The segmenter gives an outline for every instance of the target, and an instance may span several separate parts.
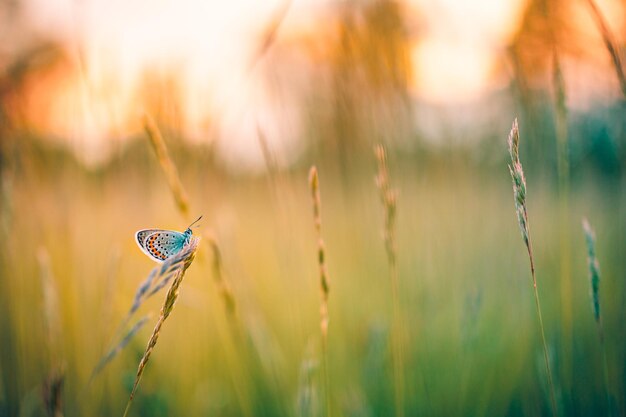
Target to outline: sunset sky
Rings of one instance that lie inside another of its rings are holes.
[[[28,0],[23,3],[24,24],[30,32],[59,41],[67,49],[73,68],[32,82],[32,111],[40,116],[44,107],[48,115],[35,123],[52,136],[72,141],[82,150],[85,159],[94,162],[106,155],[106,145],[113,137],[122,138],[139,129],[138,120],[143,110],[132,99],[148,68],[154,71],[175,74],[185,106],[182,129],[191,140],[202,141],[214,134],[215,126],[208,120],[215,116],[220,119],[219,134],[229,138],[226,154],[234,154],[252,163],[260,157],[255,134],[258,125],[269,131],[268,140],[288,142],[298,134],[298,114],[287,111],[290,103],[273,104],[250,63],[268,24],[285,5],[281,2],[246,0],[223,1],[183,0],[174,1]],[[460,0],[414,1],[404,4],[410,13],[409,32],[415,31],[411,54],[414,76],[410,91],[414,99],[440,106],[467,104],[507,85],[508,79],[494,75],[494,68],[500,66],[505,47],[517,29],[525,6],[524,0],[483,0],[471,2]],[[326,12],[338,3],[302,0],[291,3],[278,31],[277,41],[304,33],[313,36],[329,30]],[[623,25],[618,2],[607,0],[599,3],[617,29]],[[594,67],[576,66],[567,82],[578,83],[598,70]],[[597,41],[598,35],[591,26],[590,37]]]

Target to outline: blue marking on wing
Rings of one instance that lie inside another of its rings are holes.
[[[154,257],[162,261],[179,252],[183,248],[186,237],[183,233],[172,231],[159,231],[149,235],[145,241],[146,250]]]

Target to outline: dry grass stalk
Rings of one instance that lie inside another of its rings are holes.
[[[146,300],[169,284],[172,279],[178,272],[185,262],[185,257],[180,255],[185,253],[184,249],[177,255],[169,258],[159,265],[155,266],[146,279],[141,283],[136,291],[133,302],[126,316],[122,321],[117,330],[113,339],[118,339],[135,313]]]
[[[179,289],[186,271],[194,260],[198,244],[200,239],[196,237],[192,237],[188,245],[180,252],[172,257],[181,261],[179,268],[175,273],[171,286],[169,288],[157,322],[150,338],[143,356],[139,364],[135,381],[123,416],[127,416],[146,365],[157,342],[163,325],[165,321],[172,312],[178,297]]]
[[[312,195],[313,205],[314,224],[318,240],[318,261],[320,276],[320,288],[321,300],[320,315],[321,317],[320,326],[323,337],[326,338],[328,330],[328,309],[329,281],[325,261],[325,253],[324,242],[321,233],[321,214],[320,209],[321,205],[321,201],[319,189],[319,182],[317,170],[315,166],[310,169],[309,182]]]
[[[58,295],[52,270],[49,253],[44,247],[40,247],[37,253],[37,261],[39,266],[40,272],[41,283],[43,291],[44,311],[43,321],[46,329],[47,343],[49,358],[49,371],[47,376],[43,383],[41,393],[46,414],[51,417],[60,417],[63,415],[62,408],[62,394],[65,377],[65,364],[63,363],[61,349],[59,343],[63,340],[61,329],[61,321],[59,313],[59,306]]]
[[[148,277],[139,286],[137,290],[132,304],[127,314],[118,327],[112,339],[117,342],[102,356],[92,372],[89,383],[115,358],[147,322],[152,316],[150,313],[139,320],[124,334],[123,333],[136,312],[145,301],[165,287],[184,265],[185,257],[176,255],[167,259],[161,264],[153,268]]]
[[[555,392],[549,358],[538,292],[533,253],[529,227],[526,200],[526,182],[522,166],[519,157],[519,131],[517,119],[515,119],[512,126],[508,139],[508,144],[511,161],[509,168],[513,183],[514,199],[517,217],[522,237],[526,246],[530,262],[530,266],[534,292],[534,296],[541,333],[543,346],[543,350],[552,407],[553,415],[557,416],[557,410]]]
[[[314,417],[319,415],[318,402],[318,394],[315,382],[317,370],[319,365],[311,352],[302,362],[300,366],[296,406],[296,415],[299,417]]]
[[[586,0],[592,12],[592,17],[597,25],[606,48],[611,56],[614,68],[621,88],[622,93],[626,98],[626,77],[622,65],[618,45],[613,34],[610,29],[606,20],[594,0]]]
[[[604,332],[601,314],[599,293],[600,283],[600,274],[599,263],[596,255],[595,242],[596,240],[594,231],[585,217],[582,221],[582,226],[585,238],[587,249],[587,255],[591,292],[592,308],[595,321],[597,325],[599,337],[603,355],[603,368],[608,414],[611,415],[611,405],[609,389],[608,374],[608,365]]]
[[[568,373],[563,377],[567,381],[571,380],[571,372],[573,360],[572,351],[573,342],[572,329],[573,317],[572,298],[571,249],[569,196],[570,192],[570,178],[568,132],[567,120],[568,116],[566,102],[566,92],[564,78],[555,44],[553,55],[553,75],[552,79],[554,91],[555,125],[557,158],[559,213],[559,245],[561,306],[563,339],[562,348],[562,370]]]
[[[58,295],[50,262],[50,257],[48,252],[44,247],[40,247],[37,253],[37,261],[39,266],[41,283],[43,291],[44,313],[44,324],[46,329],[47,343],[50,356],[50,365],[55,367],[61,356],[59,342],[63,340],[61,332],[61,321],[59,313],[59,304]]]
[[[174,197],[177,207],[186,219],[188,217],[189,209],[188,199],[179,177],[178,172],[169,154],[161,133],[153,119],[147,113],[144,117],[144,128],[156,154],[160,165],[164,172],[170,188]]]
[[[141,329],[151,318],[153,314],[147,314],[135,323],[116,345],[111,348],[101,359],[92,372],[89,383],[97,376],[103,368],[114,359]]]
[[[275,201],[279,202],[278,194],[278,180],[277,176],[279,169],[277,159],[274,153],[271,149],[267,140],[267,138],[262,129],[257,124],[257,136],[262,153],[273,195]]]
[[[167,178],[178,209],[184,218],[189,220],[188,211],[189,205],[184,188],[179,179],[175,166],[170,158],[166,147],[158,128],[150,118],[146,117],[144,125],[149,138]],[[213,277],[227,314],[231,324],[236,325],[236,301],[230,286],[224,277],[222,271],[221,253],[215,240],[209,237],[210,246],[213,252]],[[238,378],[233,378],[239,401],[242,407],[243,415],[250,416],[249,403],[245,398],[245,388]],[[135,298],[134,307],[138,301],[142,303],[142,297],[148,297],[168,283],[164,279],[158,284],[148,284],[148,289],[142,288]],[[209,259],[209,250],[206,246],[201,249],[201,259]],[[230,340],[220,331],[221,342],[231,344]],[[232,369],[238,364],[229,363]]]
[[[266,168],[271,179],[273,178],[278,170],[278,165],[275,156],[270,148],[267,138],[262,129],[257,124],[257,135]]]
[[[274,13],[264,30],[264,32],[260,37],[261,40],[255,53],[254,54],[249,66],[249,70],[254,69],[256,65],[267,52],[275,42],[277,34],[291,6],[292,0],[285,0]]]
[[[63,367],[56,368],[51,371],[44,382],[42,389],[43,404],[48,417],[63,417],[62,407],[63,408],[62,394],[65,377],[64,365]]]
[[[399,295],[399,286],[397,262],[397,255],[395,235],[395,230],[397,199],[397,192],[391,188],[387,164],[387,158],[385,148],[381,145],[377,145],[374,150],[378,165],[378,174],[376,179],[376,183],[379,189],[381,200],[385,213],[384,218],[385,218],[383,235],[390,275],[392,294],[393,316],[393,360],[395,391],[395,400],[396,416],[404,416],[404,381],[402,341],[401,337],[402,333],[401,315]]]
[[[144,120],[144,127],[159,161],[160,165],[164,172],[175,200],[178,209],[185,219],[189,220],[189,205],[187,195],[178,175],[177,170],[169,154],[166,146],[159,129],[149,115],[145,115]],[[236,305],[234,297],[230,287],[221,274],[214,276],[224,303],[226,309],[230,316],[234,315],[236,311]],[[213,244],[214,240],[210,238],[212,248],[218,247]],[[207,253],[203,249],[203,256]]]
[[[232,291],[229,286],[223,275],[222,255],[216,240],[210,236],[208,239],[209,245],[211,249],[213,262],[212,263],[213,278],[217,285],[226,310],[229,314],[230,317],[234,317],[236,313],[236,306]]]
[[[320,325],[322,340],[322,353],[324,364],[323,369],[325,384],[326,416],[331,416],[330,395],[330,388],[328,368],[328,349],[327,345],[329,317],[328,312],[329,280],[325,260],[325,252],[324,243],[321,233],[321,200],[320,196],[318,172],[316,167],[312,166],[309,173],[309,182],[312,198],[314,223],[318,241],[318,260],[320,279],[320,293],[321,297],[320,310]]]

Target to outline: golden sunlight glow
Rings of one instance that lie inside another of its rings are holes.
[[[412,56],[416,77],[413,87],[414,94],[427,101],[442,103],[453,101],[464,101],[476,99],[493,85],[492,68],[496,60],[501,59],[500,53],[516,29],[524,5],[521,0],[508,1],[490,0],[483,0],[479,3],[460,0],[441,0],[436,2],[422,2],[420,6],[426,16],[427,26],[424,38],[414,46]]]
[[[416,73],[417,83],[415,87],[415,93],[427,101],[440,102],[445,102],[452,97],[456,100],[470,100],[476,98],[484,91],[487,86],[489,72],[493,57],[482,47],[470,44],[459,44],[449,43],[444,40],[431,39],[418,44],[413,51],[414,65],[417,69]],[[436,65],[429,64],[436,61]]]
[[[228,107],[246,105],[248,92],[246,88],[247,69],[253,44],[278,3],[241,0],[234,2],[206,2],[201,0],[112,2],[96,0],[78,3],[70,1],[31,0],[27,9],[32,24],[38,31],[47,33],[67,46],[70,54],[69,70],[55,69],[29,88],[29,97],[39,105],[29,107],[29,112],[38,128],[56,137],[68,139],[84,162],[95,164],[106,158],[111,137],[123,138],[137,133],[140,128],[137,122],[145,104],[135,93],[142,88],[149,95],[157,94],[153,88],[171,80],[176,85],[180,110],[180,128],[191,140],[207,140],[212,134],[211,115],[242,111]],[[147,82],[145,75],[153,76],[155,80]]]
[[[294,103],[275,102],[250,64],[268,23],[285,4],[280,0],[261,2],[254,0],[210,1],[197,0],[117,1],[27,0],[26,14],[34,31],[59,40],[68,54],[65,68],[55,68],[37,76],[28,86],[28,119],[48,135],[70,142],[84,162],[94,165],[106,159],[112,142],[140,133],[139,115],[146,110],[171,115],[171,124],[191,140],[201,142],[220,137],[219,150],[235,163],[259,164],[261,159],[256,126],[270,133],[267,138],[283,148],[298,149],[294,143],[302,128]],[[462,0],[411,0],[409,10],[421,24],[412,44],[411,59],[414,77],[411,87],[412,96],[426,102],[441,104],[471,101],[503,85],[494,75],[494,68],[502,63],[504,49],[518,27],[525,4],[524,0],[484,0],[469,2]],[[305,28],[315,36],[332,30],[322,9],[333,4],[303,0],[292,3],[278,35],[286,37]]]

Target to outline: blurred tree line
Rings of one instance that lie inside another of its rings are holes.
[[[303,123],[300,139],[306,142],[303,162],[322,156],[344,167],[359,163],[364,152],[370,155],[373,143],[388,142],[393,151],[424,160],[450,152],[452,147],[428,140],[428,132],[421,127],[438,111],[419,111],[430,106],[412,96],[409,88],[416,74],[410,56],[412,47],[423,36],[419,12],[402,2],[378,0],[333,4],[325,11],[323,28],[313,34],[277,35],[255,77],[273,88],[296,98]],[[626,159],[624,100],[598,101],[584,111],[566,108],[571,91],[557,85],[569,76],[567,69],[580,62],[608,67],[609,55],[595,43],[590,46],[588,38],[593,26],[582,26],[571,16],[586,12],[583,5],[557,0],[535,0],[528,3],[518,29],[501,56],[501,60],[493,70],[495,76],[503,73],[511,80],[506,90],[494,92],[483,100],[458,109],[459,120],[481,111],[484,102],[502,103],[490,123],[464,124],[463,129],[484,139],[471,145],[489,157],[480,158],[481,164],[505,158],[504,137],[513,116],[520,116],[523,150],[526,162],[551,173],[556,172],[558,118],[562,116],[566,127],[566,156],[574,180],[582,169],[591,169],[606,178],[621,179]],[[38,140],[45,136],[27,116],[29,81],[59,67],[65,68],[73,65],[64,46],[31,33],[24,23],[19,2],[0,2],[3,37],[16,41],[0,50],[0,128],[3,164],[18,147],[25,145],[66,154],[69,149]],[[204,148],[203,159],[215,160],[214,142],[229,140],[214,134],[190,153],[183,150],[185,105],[176,71],[147,70],[134,96],[138,108],[148,109],[174,147],[191,159],[198,155],[197,148]],[[112,139],[114,149],[108,164],[115,164],[115,158],[133,158],[126,153],[136,151],[136,147]],[[453,142],[461,145],[452,152],[463,153],[469,149],[460,138]],[[209,118],[206,125],[219,124],[218,118]],[[294,72],[305,74],[299,77],[282,76]],[[293,59],[295,53],[306,59]],[[455,117],[446,120],[454,126]],[[455,135],[466,136],[457,129]]]

